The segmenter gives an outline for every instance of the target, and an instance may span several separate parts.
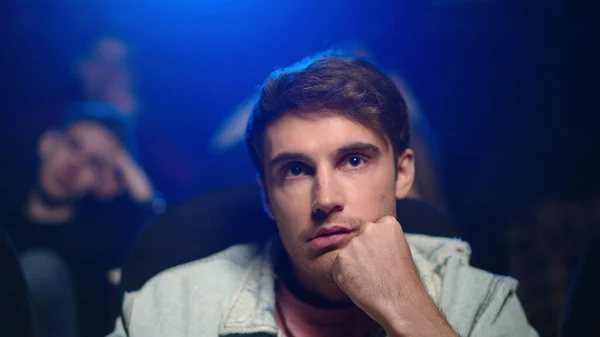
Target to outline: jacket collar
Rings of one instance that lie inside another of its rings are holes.
[[[250,263],[246,272],[242,277],[242,281],[240,286],[221,315],[221,323],[219,329],[220,336],[245,333],[263,333],[277,335],[279,330],[275,318],[275,284],[277,276],[274,270],[274,265],[282,247],[278,236],[271,239],[266,245],[262,253],[257,255]],[[423,285],[436,304],[438,304],[441,296],[443,268],[450,257],[458,257],[459,264],[467,265],[470,257],[470,248],[467,243],[456,239],[452,239],[433,237],[423,235],[407,234],[406,237],[415,263],[419,271]]]

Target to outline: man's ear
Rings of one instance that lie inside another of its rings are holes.
[[[273,218],[271,210],[271,205],[269,197],[264,180],[264,178],[262,178],[260,174],[257,174],[256,178],[261,190],[261,199],[264,211],[272,220]]]
[[[50,130],[44,132],[40,137],[38,145],[38,154],[40,158],[45,158],[49,156],[54,149],[58,143],[61,137],[60,132],[54,130]]]
[[[397,158],[397,167],[396,178],[395,193],[397,199],[402,199],[406,197],[410,190],[413,184],[415,175],[415,164],[414,153],[411,149],[407,149]]]

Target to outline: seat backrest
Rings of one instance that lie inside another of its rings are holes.
[[[276,233],[276,225],[264,212],[260,197],[260,191],[258,185],[251,185],[224,189],[209,193],[177,207],[172,208],[150,223],[142,232],[136,241],[124,267],[120,287],[125,291],[137,290],[151,277],[168,268],[208,256],[236,244],[265,241]],[[398,200],[397,207],[398,218],[405,231],[436,236],[458,236],[457,231],[451,226],[443,215],[424,202],[410,199]]]
[[[185,203],[171,208],[148,224],[138,237],[122,271],[121,288],[126,291],[138,290],[146,281],[156,274],[171,267],[205,257],[236,244],[263,240],[276,231],[274,224],[262,209],[258,186],[253,185],[223,189],[208,193]]]
[[[6,232],[0,228],[0,267],[2,271],[2,275],[0,285],[0,336],[18,336],[29,337],[38,336],[28,288],[18,257]]]

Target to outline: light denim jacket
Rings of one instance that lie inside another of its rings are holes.
[[[172,268],[159,274],[146,283],[139,291],[125,295],[123,307],[124,317],[117,320],[115,330],[108,337],[199,337],[236,336],[250,334],[257,336],[283,336],[275,322],[275,275],[268,248],[251,245],[238,245],[206,258]],[[533,337],[539,335],[528,323],[522,307],[516,295],[517,281],[511,278],[498,276],[469,266],[470,247],[467,243],[457,240],[408,234],[407,237],[415,263],[419,270],[423,284],[448,321],[460,336],[485,337]],[[129,334],[126,334],[123,321]]]

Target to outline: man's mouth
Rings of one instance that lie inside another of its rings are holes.
[[[55,180],[61,188],[66,188],[70,187],[71,183],[71,179],[70,178],[63,175],[58,175]]]
[[[331,227],[325,227],[321,228],[316,232],[311,240],[321,237],[329,236],[339,234],[344,234],[352,232],[352,229],[346,227],[338,226],[333,226]]]
[[[349,228],[340,226],[334,226],[328,227],[320,228],[315,234],[310,241],[311,246],[316,249],[321,249],[338,245],[347,238],[349,234],[353,232],[353,230]]]

